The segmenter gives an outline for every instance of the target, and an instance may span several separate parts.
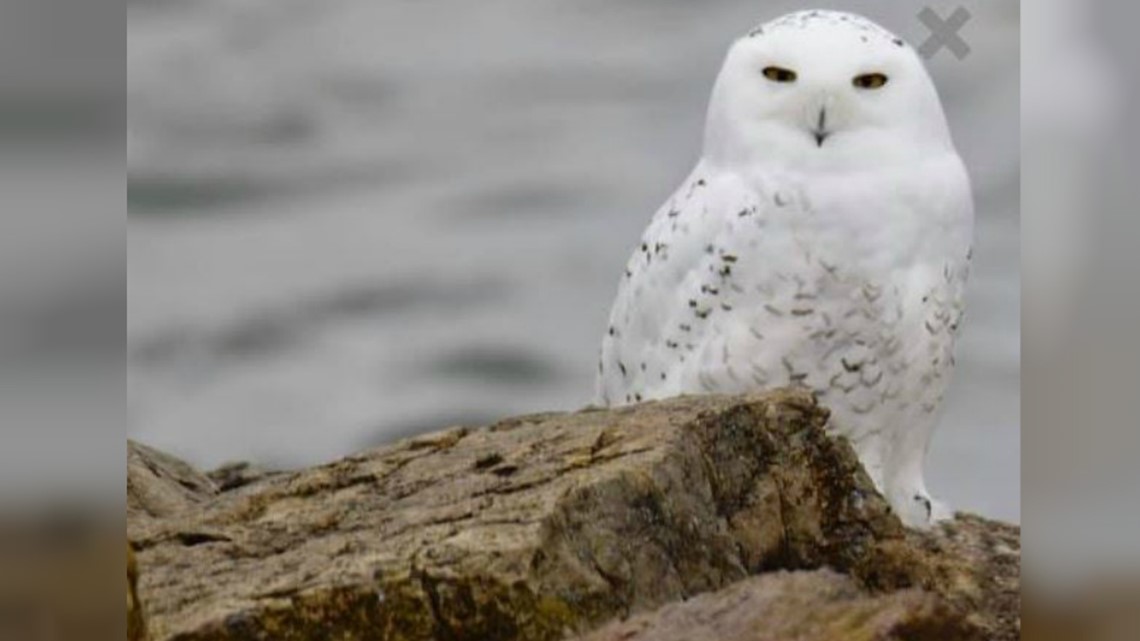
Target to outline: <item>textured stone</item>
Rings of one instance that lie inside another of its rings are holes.
[[[127,501],[128,519],[148,517],[159,518],[171,516],[209,500],[218,493],[214,482],[188,464],[168,454],[132,441],[128,441],[127,476]]]
[[[137,595],[137,583],[138,577],[137,562],[133,551],[128,543],[127,548],[127,624],[128,628],[127,635],[128,641],[144,641],[147,637],[145,618],[141,603]]]
[[[716,592],[702,594],[686,602],[668,604],[656,612],[636,616],[624,622],[608,624],[598,631],[584,637],[579,641],[789,641],[945,641],[955,639],[981,638],[958,613],[931,594],[912,589],[870,596],[849,577],[826,570],[773,573],[749,578]]]
[[[860,607],[884,606],[883,620],[905,622],[886,610],[906,605],[928,609],[965,630],[1004,639],[1017,612],[1004,609],[1016,598],[1017,531],[976,519],[963,519],[946,530],[920,534],[903,528],[861,470],[849,445],[824,433],[827,411],[805,392],[783,391],[742,397],[687,397],[617,409],[517,417],[481,429],[459,428],[407,440],[306,470],[272,475],[222,493],[208,479],[132,442],[128,486],[136,497],[127,525],[140,565],[139,591],[154,639],[307,639],[311,638],[541,640],[586,632],[605,622],[722,589],[758,573],[826,568],[849,576],[848,585],[879,595],[915,588],[896,598],[865,597]]]

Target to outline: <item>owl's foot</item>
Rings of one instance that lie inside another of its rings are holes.
[[[953,518],[955,512],[949,505],[932,497],[925,491],[913,493],[911,498],[903,508],[899,510],[901,519],[907,526],[922,528],[929,527],[939,522]]]
[[[941,521],[953,518],[954,512],[950,506],[932,497],[921,482],[901,484],[885,493],[891,506],[905,525],[909,527],[922,529],[930,527]]]

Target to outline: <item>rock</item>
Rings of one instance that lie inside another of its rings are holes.
[[[212,481],[219,492],[228,492],[232,490],[254,484],[272,476],[280,474],[280,472],[268,470],[250,462],[235,462],[226,464],[207,473],[206,476]]]
[[[942,625],[965,638],[1016,639],[1019,532],[1014,528],[969,517],[929,534],[905,530],[875,490],[847,444],[824,433],[827,411],[804,392],[781,391],[741,397],[685,397],[612,410],[517,417],[480,429],[459,428],[403,441],[308,470],[272,475],[220,494],[212,481],[154,450],[132,443],[127,483],[137,507],[128,513],[128,532],[141,564],[139,587],[153,639],[293,639],[324,638],[542,640],[583,633],[610,621],[727,588],[772,608],[783,602],[868,612],[885,626]],[[750,575],[827,567],[837,574],[780,574],[755,584]],[[804,594],[779,594],[792,586],[806,586]],[[696,614],[689,618],[708,621],[714,610]]]
[[[622,623],[611,624],[580,641],[702,641],[759,641],[795,639],[800,641],[903,640],[912,641],[974,639],[992,641],[1015,641],[1020,639],[1019,529],[1013,526],[962,514],[929,532],[908,531],[905,540],[887,542],[874,567],[858,568],[848,577],[829,571],[779,573],[746,579],[723,590],[665,606]]]
[[[218,490],[211,480],[188,464],[170,455],[133,441],[128,440],[127,500],[128,520],[146,517],[159,518],[168,517],[206,502],[216,495]]]
[[[878,565],[858,568],[855,573],[870,589],[884,590],[903,585],[913,585],[939,595],[947,603],[966,616],[970,624],[980,632],[982,638],[992,641],[1016,641],[1021,639],[1020,527],[959,513],[954,520],[941,524],[928,532],[909,530],[904,542],[893,541],[880,545],[883,554],[877,559]]]
[[[145,641],[147,637],[145,618],[141,603],[137,595],[137,584],[138,576],[137,563],[132,547],[127,543],[127,618],[128,630],[127,635],[128,641]]]
[[[945,641],[949,639],[978,638],[977,633],[952,609],[932,595],[916,588],[877,595],[868,595],[849,577],[828,570],[771,573],[746,579],[717,592],[700,595],[688,601],[669,604],[652,613],[636,616],[624,622],[608,624],[598,631],[583,637],[579,641],[786,641],[792,639],[799,641]]]

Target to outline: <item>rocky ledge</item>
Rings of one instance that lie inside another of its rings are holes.
[[[848,444],[824,433],[828,412],[804,392],[778,391],[742,397],[685,397],[620,409],[523,416],[481,428],[462,427],[403,441],[303,471],[276,474],[239,468],[208,476],[169,456],[133,442],[128,445],[128,538],[139,570],[128,577],[128,604],[146,615],[149,638],[203,641],[226,639],[546,640],[551,639],[738,640],[1019,639],[1020,528],[965,515],[925,533],[904,528],[872,486]]]

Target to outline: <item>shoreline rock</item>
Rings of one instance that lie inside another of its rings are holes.
[[[951,608],[931,594],[915,588],[879,594],[868,594],[849,577],[826,569],[814,571],[778,572],[749,577],[720,591],[699,595],[688,601],[668,604],[656,611],[635,616],[625,621],[609,623],[578,641],[786,641],[791,638],[800,641],[902,641],[912,639],[953,639],[974,638],[975,631]]]
[[[217,483],[174,458],[132,442],[128,444],[128,537],[136,551],[140,571],[138,587],[153,639],[193,640],[326,638],[539,640],[567,638],[633,615],[674,617],[679,608],[697,622],[710,613],[692,609],[727,594],[741,602],[793,602],[871,612],[871,621],[918,622],[957,636],[909,636],[904,638],[1019,639],[1019,528],[967,516],[925,533],[905,529],[876,492],[847,443],[825,434],[827,411],[805,392],[784,390],[757,395],[684,397],[624,408],[511,418],[482,429],[459,428],[413,438],[305,470],[265,475],[221,493]],[[788,622],[809,612],[785,612]]]

